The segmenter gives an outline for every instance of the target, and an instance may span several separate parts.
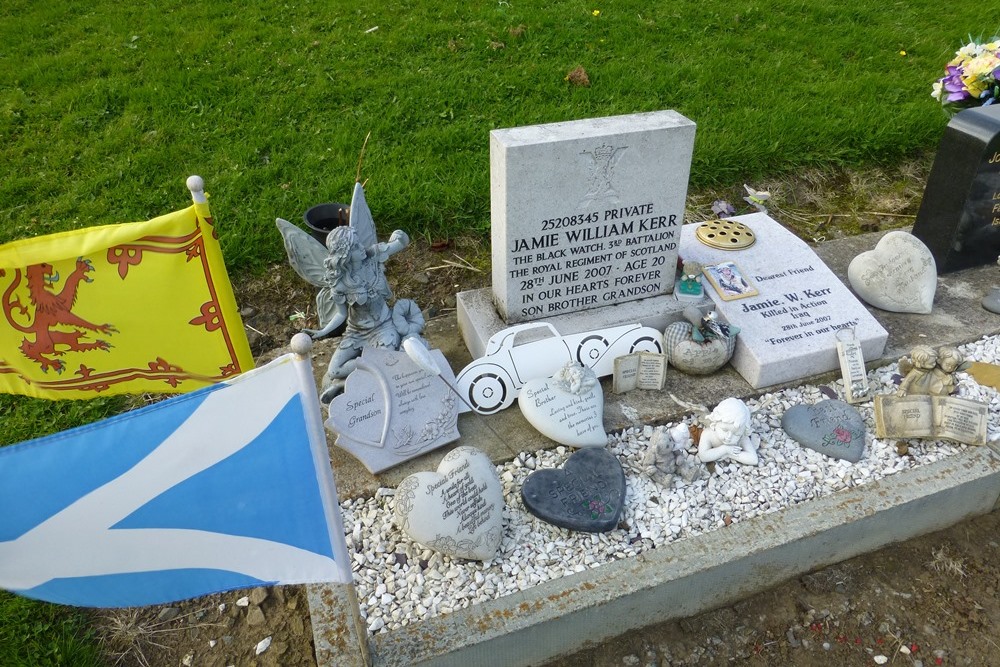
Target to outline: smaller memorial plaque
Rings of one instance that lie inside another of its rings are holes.
[[[1000,104],[963,110],[951,119],[941,140],[912,232],[925,243],[933,255],[939,272],[944,273],[995,262],[1000,254]]]
[[[895,312],[927,314],[931,312],[937,284],[937,273],[933,257],[926,245],[915,236],[903,231],[895,230],[886,234],[879,240],[874,249],[858,254],[851,262],[848,269],[848,279],[856,293],[866,302],[880,309]]]
[[[696,261],[705,265],[734,262],[758,291],[757,295],[736,300],[725,300],[712,290],[707,290],[725,321],[740,328],[731,364],[755,388],[799,379],[840,368],[836,347],[836,331],[852,327],[866,359],[876,359],[882,355],[888,336],[887,332],[856,297],[807,244],[763,212],[733,218],[751,229],[757,240],[753,246],[740,250],[722,250],[709,247],[696,240],[696,224],[685,225],[682,232],[682,255],[686,261]]]
[[[828,399],[813,405],[796,405],[786,410],[781,419],[782,429],[794,440],[805,447],[834,458],[841,459],[854,463],[860,460],[864,449],[866,428],[863,417],[855,408],[840,400]]]
[[[502,511],[504,504],[501,484],[494,465],[488,456],[476,448],[465,446],[456,448],[445,456],[436,472],[418,472],[404,479],[397,488],[395,496],[395,512],[401,528],[414,540],[430,548],[455,557],[487,561],[495,555],[502,538]]]
[[[623,512],[626,492],[626,480],[621,464],[615,456],[603,448],[588,448],[577,451],[568,458],[562,469],[539,470],[528,476],[522,487],[522,499],[528,512],[548,523],[572,530],[591,532],[605,532],[615,529]]]
[[[574,447],[603,447],[608,443],[603,423],[603,411],[604,399],[601,385],[593,370],[571,361],[551,378],[529,380],[522,387],[518,399],[518,404],[526,420],[542,434],[561,444]]]
[[[384,348],[366,347],[354,371],[348,376],[345,391],[331,402],[326,427],[337,434],[336,444],[356,457],[371,473],[378,473],[457,439],[458,398],[439,376],[432,375],[413,362],[405,352]],[[450,383],[455,383],[449,365],[440,350],[430,350],[431,355]]]

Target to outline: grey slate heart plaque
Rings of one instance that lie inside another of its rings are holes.
[[[789,436],[800,444],[819,453],[854,463],[861,459],[863,453],[865,440],[865,423],[860,413],[846,402],[834,399],[827,399],[813,405],[796,405],[786,411],[782,417],[781,424],[782,428]]]
[[[530,513],[551,524],[572,530],[591,532],[606,532],[616,528],[622,514],[626,492],[626,482],[624,472],[618,459],[604,448],[584,448],[572,454],[561,469],[549,469],[534,471],[524,482],[521,492],[524,505]]]
[[[354,371],[348,377],[344,392],[331,402],[326,427],[337,434],[336,444],[360,460],[371,473],[378,473],[459,438],[457,422],[458,408],[456,396],[440,378],[422,369],[404,352],[384,348],[366,347]],[[446,360],[440,350],[430,350],[431,355],[450,383],[454,383],[454,377]]]

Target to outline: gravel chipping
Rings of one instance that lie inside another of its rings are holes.
[[[649,425],[609,435],[609,450],[618,457],[626,473],[627,492],[624,512],[618,529],[600,534],[574,532],[549,525],[526,512],[519,493],[525,479],[533,470],[560,467],[574,450],[564,446],[522,454],[496,468],[504,491],[504,536],[497,556],[486,563],[452,558],[415,544],[394,523],[394,488],[380,488],[374,497],[344,500],[341,505],[360,607],[371,634],[393,630],[412,623],[526,589],[546,581],[637,555],[675,540],[701,534],[952,456],[966,449],[967,445],[927,440],[908,440],[909,453],[897,454],[896,441],[875,439],[872,402],[855,405],[867,423],[865,456],[856,464],[834,459],[805,448],[789,438],[779,426],[783,411],[797,404],[815,404],[829,397],[816,386],[803,385],[745,401],[754,412],[753,429],[760,437],[760,464],[754,467],[726,461],[717,464],[713,473],[689,483],[676,476],[664,487],[644,475],[642,461],[653,429]],[[989,404],[988,441],[1000,438],[1000,397],[995,389],[979,385],[967,373],[958,373],[955,395]],[[959,348],[968,360],[1000,364],[1000,337],[987,337]],[[899,380],[896,363],[870,371],[868,375],[874,394],[893,393]],[[827,386],[843,398],[842,380]],[[688,449],[689,462],[695,462],[696,444]],[[683,421],[697,426],[696,416],[690,415]]]

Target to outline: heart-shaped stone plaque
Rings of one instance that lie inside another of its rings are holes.
[[[572,454],[561,469],[538,470],[527,477],[522,487],[521,494],[525,506],[530,513],[551,524],[572,530],[591,532],[606,532],[616,528],[623,511],[626,489],[625,475],[618,459],[604,448],[585,448]]]
[[[882,237],[873,250],[861,253],[852,260],[848,269],[848,278],[852,288],[862,299],[871,305],[884,310],[895,312],[927,314],[931,312],[937,284],[937,271],[933,256],[925,244],[909,232],[893,231]]]
[[[813,405],[796,405],[785,411],[781,421],[782,429],[793,439],[805,447],[834,458],[847,460],[854,463],[861,459],[865,442],[865,424],[862,415],[854,408],[843,400],[827,399]]]
[[[687,322],[674,322],[667,326],[664,332],[665,351],[670,365],[688,374],[701,375],[712,373],[727,363],[733,355],[736,337],[712,338],[702,341],[695,341],[692,336],[693,326]]]
[[[522,386],[518,399],[518,404],[526,420],[542,434],[561,444],[574,447],[603,447],[608,443],[603,423],[603,390],[592,370],[579,364],[569,363],[551,378],[529,380]]]
[[[492,461],[485,453],[473,447],[463,446],[453,450],[444,457],[436,472],[424,471],[409,476],[400,483],[395,493],[395,512],[400,526],[405,533],[422,545],[454,557],[477,560],[488,560],[495,555],[502,539],[502,512],[504,504],[501,484]]]

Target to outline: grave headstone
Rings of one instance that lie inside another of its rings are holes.
[[[405,352],[385,348],[365,347],[356,368],[348,377],[344,393],[334,398],[330,406],[326,427],[337,435],[335,444],[359,459],[371,473],[377,473],[458,439],[457,418],[460,406],[454,392],[437,376],[431,374],[416,364]],[[453,387],[455,381],[448,364],[440,350],[430,350],[430,354]]]
[[[855,292],[867,303],[881,309],[894,312],[926,314],[931,312],[937,284],[937,273],[932,255],[924,243],[913,235],[903,231],[892,231],[881,238],[872,250],[860,253],[851,262],[848,269],[848,279]]]
[[[478,560],[488,560],[494,556],[502,540],[502,515],[504,504],[501,484],[494,465],[487,455],[474,447],[462,446],[448,453],[441,462],[436,472],[425,471],[416,473],[404,479],[397,488],[394,499],[396,516],[402,530],[418,543],[454,557]]]
[[[490,133],[491,180],[492,280],[494,301],[503,319],[509,324],[670,293],[674,285],[679,231],[682,223],[696,124],[674,111],[653,112],[497,130]]]
[[[756,244],[741,250],[725,250],[708,247],[696,239],[696,224],[685,225],[682,232],[681,256],[705,265],[734,262],[757,291],[755,296],[725,301],[712,286],[706,290],[715,302],[716,309],[726,321],[741,328],[730,364],[755,388],[802,378],[840,368],[835,333],[840,328],[853,327],[866,359],[877,359],[882,355],[888,336],[887,332],[851,292],[805,243],[763,212],[733,218],[751,228],[757,239]]]
[[[1000,104],[963,110],[952,118],[944,132],[932,167],[912,232],[926,244],[933,255],[940,273],[995,262],[1000,254]]]
[[[604,448],[586,448],[577,451],[568,458],[561,469],[538,470],[528,476],[522,487],[522,499],[528,511],[542,520],[557,526],[574,530],[590,532],[606,532],[615,529],[623,512],[626,492],[626,482],[624,472],[618,459]]]
[[[834,399],[827,399],[812,405],[795,405],[784,412],[781,421],[782,429],[794,440],[805,447],[834,458],[841,459],[854,463],[861,459],[865,442],[865,422],[860,412],[845,402]]]

